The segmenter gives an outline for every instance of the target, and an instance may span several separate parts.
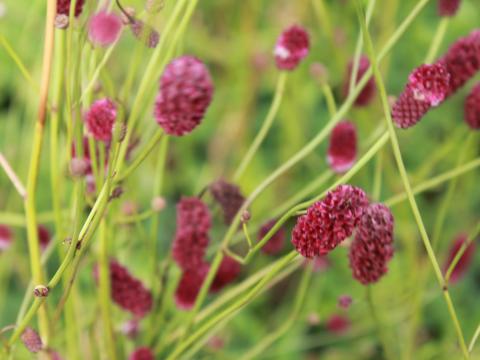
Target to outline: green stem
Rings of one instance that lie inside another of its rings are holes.
[[[238,181],[244,172],[267,135],[278,112],[283,96],[285,88],[287,77],[287,72],[284,71],[280,73],[278,78],[273,100],[264,122],[247,152],[243,158],[235,173],[233,177],[235,181]]]
[[[470,353],[472,352],[474,347],[477,340],[480,335],[480,324],[479,324],[472,338],[470,343],[469,344],[468,350]]]
[[[432,63],[436,56],[438,52],[440,46],[444,38],[447,29],[450,22],[450,19],[447,17],[443,17],[440,22],[435,33],[434,37],[428,52],[425,62],[428,64]]]
[[[322,85],[321,83],[321,88],[326,100],[327,107],[329,114],[332,118],[337,111],[337,108],[334,96],[331,88],[329,84],[327,83],[323,83]]]

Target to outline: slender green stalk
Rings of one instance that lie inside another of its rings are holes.
[[[242,160],[235,173],[233,177],[235,181],[238,181],[243,174],[249,164],[258,150],[268,133],[278,112],[283,96],[287,79],[287,72],[282,71],[279,76],[277,82],[272,103],[268,112],[266,118],[261,127],[250,147],[245,155]]]
[[[433,40],[430,47],[425,61],[427,64],[432,63],[436,56],[438,52],[440,46],[444,38],[447,29],[450,22],[450,19],[447,17],[443,17],[440,21],[440,22],[435,33]]]
[[[402,157],[397,137],[393,125],[386,91],[381,74],[379,70],[372,40],[368,31],[362,6],[360,0],[355,1],[358,17],[362,30],[364,36],[368,54],[371,62],[376,83],[380,94],[389,131],[391,144],[403,184],[406,192],[418,227],[426,250],[439,284],[442,289],[452,322],[456,331],[459,343],[464,357],[468,359],[469,357],[464,338],[448,289],[445,285],[444,279],[424,225],[421,215],[410,185],[407,172]]]
[[[480,335],[480,324],[479,324],[469,344],[468,350],[470,354],[472,352],[477,340]]]
[[[382,176],[383,158],[382,151],[379,151],[376,158],[375,167],[374,180],[373,184],[372,195],[373,199],[378,200],[380,199],[382,184]]]
[[[26,197],[26,192],[25,188],[15,172],[7,160],[1,152],[0,153],[0,165],[4,170],[10,180],[21,197],[24,198]]]
[[[329,84],[327,83],[323,83],[322,85],[321,83],[321,88],[326,100],[327,108],[330,116],[333,117],[336,112],[337,112],[337,108],[334,96],[331,88]]]

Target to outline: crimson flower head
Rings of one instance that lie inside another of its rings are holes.
[[[344,240],[352,234],[359,221],[368,205],[368,200],[364,191],[359,188],[349,185],[339,185],[335,190],[328,192],[324,199],[315,203],[308,208],[306,214],[299,217],[295,226],[292,232],[292,243],[298,252],[304,257],[309,258],[326,254],[332,250]]]
[[[374,97],[376,93],[376,86],[375,81],[372,76],[368,81],[365,86],[355,100],[354,105],[360,107],[366,106],[370,104]],[[370,67],[370,62],[368,57],[362,55],[359,60],[357,75],[355,81],[356,85],[363,77]],[[349,87],[350,79],[352,75],[353,67],[353,60],[351,60],[348,65],[346,75],[347,75],[344,81],[343,92],[346,98],[349,94]]]
[[[25,346],[29,351],[33,353],[37,353],[41,351],[43,347],[43,344],[41,339],[38,333],[33,329],[29,327],[26,327],[21,336],[21,339]]]
[[[11,245],[13,238],[12,232],[8,226],[0,224],[0,252],[3,251],[7,250]]]
[[[177,205],[177,209],[176,232],[172,248],[172,256],[176,263],[184,270],[193,269],[203,264],[203,260],[209,241],[209,232],[211,225],[211,216],[208,208],[199,198],[193,197],[183,197]]]
[[[153,351],[150,348],[146,347],[140,347],[130,354],[129,359],[130,360],[153,360],[155,359]]]
[[[310,44],[309,35],[303,27],[297,25],[293,25],[282,32],[278,39],[274,49],[275,60],[278,69],[283,70],[294,70],[304,58],[308,55]]]
[[[278,253],[282,250],[284,244],[285,236],[285,231],[283,227],[280,227],[262,248],[261,251],[267,254],[274,255]],[[268,221],[262,225],[258,232],[258,240],[261,241],[265,236],[273,227],[277,222],[276,218]]]
[[[349,253],[350,266],[352,270],[353,277],[361,283],[365,285],[377,282],[388,270],[388,263],[394,255],[393,241],[394,219],[391,212],[385,205],[377,203],[369,206],[365,211],[358,225],[355,237],[351,245]]]
[[[449,279],[450,283],[456,283],[464,276],[470,265],[473,260],[475,252],[476,246],[473,240],[467,247],[465,251],[457,263],[453,270]],[[467,240],[467,234],[459,234],[454,240],[449,250],[449,254],[446,262],[444,268],[445,273],[450,266],[459,251]]]
[[[40,224],[37,228],[38,234],[38,238],[41,250],[44,251],[47,247],[51,239],[51,236],[49,230],[45,226]]]
[[[117,115],[117,108],[114,102],[107,98],[96,101],[92,104],[85,117],[87,127],[92,136],[97,140],[107,142],[111,140],[112,136],[113,128]]]
[[[240,273],[241,269],[241,265],[235,260],[229,256],[225,256],[222,261],[215,276],[210,288],[210,292],[214,293],[219,291],[232,282],[237,278]]]
[[[350,329],[351,323],[348,317],[347,317],[343,315],[335,314],[331,316],[330,316],[327,321],[326,323],[326,327],[329,332],[334,334],[337,335],[342,335],[348,331]]]
[[[460,6],[461,0],[438,0],[438,12],[440,16],[451,17],[455,16]]]
[[[238,186],[227,182],[222,179],[220,179],[211,184],[209,188],[211,193],[215,200],[221,207],[224,215],[224,221],[228,226],[233,221],[237,213],[243,204],[245,199],[240,190]]]
[[[106,47],[112,44],[117,41],[120,36],[121,31],[122,27],[122,21],[120,17],[112,13],[109,13],[103,10],[92,16],[89,22],[88,28],[89,32],[89,37],[90,41],[94,44],[102,47]]]
[[[357,131],[355,125],[348,121],[340,121],[334,128],[331,133],[327,156],[328,163],[332,170],[337,173],[344,173],[352,167],[356,159],[357,151]]]
[[[160,89],[156,99],[154,111],[154,116],[157,122],[168,135],[181,136],[188,134],[200,124],[212,100],[214,88],[211,76],[205,64],[196,58],[191,56],[183,56],[173,60],[170,64],[167,65],[160,79]]]
[[[69,16],[70,7],[71,3],[71,0],[57,0],[57,14],[60,15],[64,15]],[[76,1],[75,12],[75,17],[77,17],[81,14],[85,1],[86,0],[78,0]]]
[[[175,291],[175,302],[177,307],[181,310],[188,310],[192,308],[195,303],[195,301],[204,281],[209,270],[209,265],[205,263],[193,269],[184,271]]]
[[[470,93],[467,97],[465,102],[464,107],[465,120],[470,128],[475,130],[480,129],[480,83],[473,87]]]

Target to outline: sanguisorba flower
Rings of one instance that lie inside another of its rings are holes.
[[[102,9],[101,11],[93,15],[90,20],[88,26],[88,32],[90,41],[94,44],[102,47],[106,47],[111,45],[119,39],[122,28],[122,19],[114,13],[110,13]]]
[[[360,107],[369,105],[373,99],[376,93],[376,85],[373,76],[368,79],[368,81],[355,100],[354,105]],[[359,60],[357,74],[355,81],[355,85],[362,79],[364,75],[368,70],[370,66],[370,62],[368,57],[362,55]],[[352,75],[353,67],[353,60],[351,60],[348,65],[344,82],[343,89],[344,96],[347,97],[349,94],[349,89],[350,79]]]
[[[470,93],[467,97],[465,101],[464,108],[464,118],[466,122],[470,128],[476,130],[480,129],[480,83],[473,87]]]
[[[129,359],[130,360],[153,360],[155,359],[153,351],[150,348],[146,347],[139,347],[130,354]]]
[[[274,255],[279,253],[282,249],[284,245],[285,235],[285,231],[283,227],[280,227],[272,236],[262,248],[261,251],[267,254]],[[260,242],[265,236],[273,227],[277,222],[276,218],[268,221],[260,227],[257,237]]]
[[[358,225],[355,236],[350,248],[349,255],[350,266],[352,270],[353,277],[361,283],[365,285],[377,282],[388,270],[388,263],[393,256],[394,252],[393,242],[394,220],[393,216],[387,206],[377,203],[369,206],[365,211]]]
[[[174,297],[177,308],[184,310],[190,310],[193,306],[207,274],[209,270],[209,264],[204,263],[196,268],[189,270],[185,270],[182,274],[181,278],[177,286]]]
[[[453,17],[457,12],[460,6],[461,0],[438,0],[438,12],[440,16]]]
[[[50,242],[51,238],[50,232],[49,232],[48,228],[43,225],[39,224],[37,228],[38,234],[38,238],[40,247],[43,252],[46,249]]]
[[[207,206],[199,198],[193,197],[183,197],[177,205],[177,209],[176,232],[172,247],[172,256],[176,263],[184,270],[193,269],[201,265],[205,261],[203,260],[209,241],[209,231],[211,227],[211,215]]]
[[[214,293],[219,291],[229,284],[233,282],[237,278],[240,273],[241,269],[241,265],[235,260],[229,256],[225,256],[220,264],[220,265],[214,278],[210,288],[210,292]]]
[[[422,65],[414,70],[409,76],[406,87],[393,106],[392,111],[393,120],[398,127],[403,128],[407,128],[416,124],[432,107],[436,107],[444,100],[450,91],[451,76],[443,62],[429,65]]]
[[[473,260],[476,248],[475,241],[473,241],[467,246],[465,251],[454,268],[451,274],[449,281],[451,283],[455,283],[459,281],[465,274]],[[459,234],[454,240],[450,248],[447,260],[444,267],[444,271],[446,272],[452,263],[457,254],[460,250],[468,238],[466,234]]]
[[[243,204],[245,199],[240,190],[235,184],[229,183],[222,179],[220,179],[210,184],[209,189],[216,202],[219,204],[222,209],[224,216],[224,221],[227,225],[231,224],[237,213]]]
[[[282,33],[277,40],[274,50],[274,54],[277,68],[281,70],[286,70],[290,71],[295,69],[304,58],[308,55],[310,46],[309,34],[307,32],[303,27],[297,25],[293,25],[282,32]]]
[[[107,142],[111,140],[112,136],[113,128],[117,115],[117,108],[114,102],[108,98],[104,98],[96,101],[92,104],[85,116],[86,125],[89,132],[96,140]]]
[[[352,297],[348,295],[341,295],[338,299],[338,305],[339,307],[344,309],[348,309],[352,303]]]
[[[344,240],[352,234],[359,221],[368,205],[368,200],[364,191],[359,188],[349,185],[339,185],[335,190],[328,192],[325,198],[313,204],[307,209],[307,213],[299,217],[295,226],[292,232],[292,243],[298,252],[306,258],[313,258],[313,257],[326,254],[332,250]]]
[[[8,226],[0,224],[0,252],[7,250],[11,245],[13,238],[12,232]]]
[[[68,16],[70,10],[71,0],[57,0],[57,14],[59,14]],[[85,1],[86,0],[78,0],[76,1],[75,12],[75,16],[77,17],[81,14]]]
[[[207,67],[198,59],[192,56],[183,56],[175,59],[167,65],[160,79],[160,89],[156,99],[154,111],[154,116],[157,122],[168,135],[181,136],[188,134],[200,124],[212,100],[214,89],[213,82]]]
[[[337,314],[333,314],[327,319],[326,326],[327,331],[336,335],[342,335],[350,329],[351,323],[348,317],[344,315]]]
[[[38,333],[33,329],[29,327],[26,327],[21,336],[21,339],[25,346],[29,351],[33,353],[37,353],[42,350],[43,346],[42,340],[41,339]]]
[[[330,167],[335,173],[343,173],[350,169],[355,162],[357,154],[357,131],[355,125],[348,121],[340,121],[334,128],[331,133],[327,155],[327,160]]]

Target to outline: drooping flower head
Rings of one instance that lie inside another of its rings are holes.
[[[393,241],[394,219],[391,212],[385,205],[377,203],[369,206],[364,213],[358,225],[355,237],[351,245],[349,253],[350,266],[352,270],[353,277],[361,283],[367,285],[378,281],[388,270],[388,263],[394,255]]]
[[[327,156],[328,163],[332,170],[337,173],[343,173],[349,170],[353,165],[356,159],[357,153],[357,131],[355,125],[348,121],[340,121],[334,128],[331,133]]]
[[[26,327],[21,336],[21,339],[25,346],[29,351],[33,353],[37,353],[41,351],[43,347],[43,344],[41,339],[38,333],[33,329],[29,327]]]
[[[376,85],[373,76],[368,79],[368,81],[355,100],[354,105],[360,107],[366,106],[370,104],[374,97],[376,93]],[[357,74],[355,81],[355,85],[362,79],[364,75],[368,70],[370,66],[370,62],[368,57],[362,55],[359,59]],[[353,67],[353,60],[351,60],[348,65],[344,82],[343,89],[344,96],[347,97],[349,94],[349,89],[350,79],[352,75]]]
[[[261,251],[267,254],[274,255],[279,253],[282,249],[284,244],[285,236],[285,231],[283,227],[280,227],[262,248]],[[258,241],[262,240],[265,236],[273,227],[277,222],[276,218],[268,221],[260,227],[257,237]]]
[[[185,310],[190,310],[193,306],[207,274],[209,270],[209,265],[204,263],[194,269],[184,271],[175,291],[175,302],[178,309]]]
[[[199,198],[193,197],[183,197],[177,205],[177,209],[176,232],[172,248],[172,255],[174,260],[182,269],[186,270],[195,268],[201,265],[209,242],[209,232],[211,225],[211,216],[208,208]]]
[[[298,252],[305,257],[310,258],[321,255],[325,255],[353,233],[368,204],[368,200],[364,191],[359,188],[349,185],[340,185],[335,190],[328,192],[324,199],[315,203],[307,209],[307,213],[299,217],[295,226],[292,232],[292,243]]]
[[[227,182],[222,179],[219,179],[211,184],[209,187],[211,193],[215,200],[221,207],[224,215],[224,221],[227,225],[231,224],[237,213],[243,204],[245,199],[240,190],[238,186]]]
[[[118,16],[113,13],[107,12],[103,10],[92,16],[88,24],[89,36],[90,41],[94,44],[102,47],[106,47],[111,45],[119,39],[122,28],[122,19]]]
[[[41,250],[44,251],[50,243],[51,237],[49,230],[45,226],[40,224],[37,228],[38,234],[38,238]]]
[[[327,320],[326,324],[326,328],[329,332],[334,334],[337,335],[342,335],[347,332],[350,328],[351,327],[351,323],[348,317],[344,315],[336,314],[330,316]]]
[[[85,117],[87,128],[91,135],[97,140],[106,142],[111,140],[112,136],[113,128],[117,114],[117,108],[114,102],[108,98],[104,98],[96,101],[92,104]]]
[[[177,136],[183,136],[189,133],[200,124],[212,100],[214,88],[210,74],[205,64],[196,58],[191,56],[183,56],[173,60],[170,64],[167,65],[160,79],[160,88],[155,104],[154,115],[157,122],[167,134]]]
[[[210,288],[210,292],[214,293],[219,291],[232,282],[237,278],[240,273],[241,269],[241,265],[235,260],[229,256],[225,256],[222,261],[218,269]]]
[[[310,44],[309,36],[305,29],[297,25],[293,25],[282,32],[282,33],[277,40],[274,50],[276,64],[278,69],[283,70],[294,70],[304,58],[308,55]]]
[[[438,0],[438,12],[440,16],[453,17],[457,12],[460,6],[461,0]]]
[[[57,0],[57,14],[61,15],[60,14],[68,16],[70,10],[71,0]],[[77,17],[81,14],[85,1],[86,0],[78,0],[76,1],[75,12],[75,17]]]
[[[8,226],[0,224],[0,252],[7,250],[11,245],[13,238],[12,232]]]
[[[465,100],[464,108],[465,120],[469,127],[475,130],[480,129],[480,83],[478,83],[472,90]]]
[[[464,276],[473,260],[476,248],[475,241],[473,241],[467,246],[465,251],[454,268],[451,274],[449,281],[451,283],[456,283]],[[452,263],[458,253],[468,238],[466,234],[459,234],[454,240],[449,250],[449,254],[446,262],[444,268],[445,273]]]
[[[155,359],[153,351],[150,348],[146,347],[140,347],[130,354],[129,359],[130,360],[153,360]]]

